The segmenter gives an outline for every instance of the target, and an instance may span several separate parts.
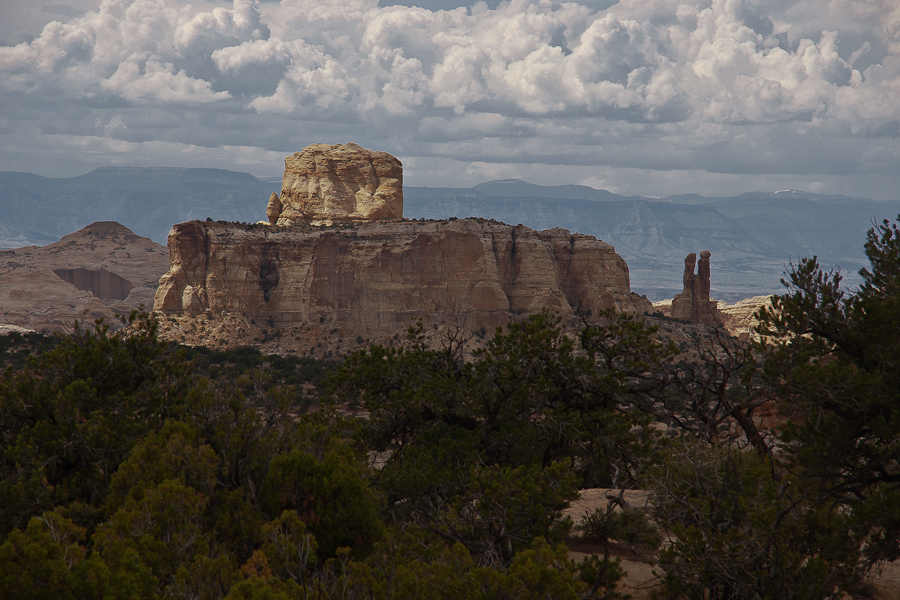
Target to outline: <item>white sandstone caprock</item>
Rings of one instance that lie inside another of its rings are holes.
[[[319,143],[310,146],[285,158],[285,168],[280,196],[272,195],[267,206],[267,216],[271,224],[285,225],[297,221],[309,222],[362,221],[400,219],[403,213],[402,163],[389,153],[369,150],[353,143],[334,145]]]

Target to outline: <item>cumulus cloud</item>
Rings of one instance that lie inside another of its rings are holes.
[[[208,54],[219,46],[230,45],[268,32],[259,22],[258,2],[236,0],[232,9],[218,7],[209,12],[192,14],[187,7],[168,3],[163,0],[103,0],[98,10],[66,22],[53,21],[47,24],[35,40],[10,47],[0,47],[0,72],[9,75],[3,87],[7,91],[51,91],[72,99],[110,94],[134,101],[155,100],[166,102],[205,103],[230,98],[228,90],[212,91],[212,81],[192,76],[185,69],[196,50]]]
[[[80,104],[73,113],[118,126],[103,130],[108,136],[134,135],[151,115],[168,114],[174,124],[165,143],[244,147],[249,144],[265,151],[289,151],[312,141],[357,141],[398,153],[418,165],[439,158],[466,164],[531,164],[714,173],[830,172],[837,161],[853,173],[885,172],[898,153],[896,129],[900,118],[900,5],[894,0],[800,0],[621,0],[617,2],[563,2],[556,0],[514,0],[442,10],[379,4],[377,0],[302,0],[213,2],[195,7],[179,0],[103,0],[99,8],[68,20],[50,22],[32,41],[0,48],[0,85],[5,123],[37,118],[34,99]],[[828,155],[810,141],[844,149]],[[585,174],[582,179],[612,181],[615,177]],[[123,112],[122,103],[144,112]]]
[[[149,59],[145,56],[132,57],[120,64],[115,73],[101,82],[101,86],[120,95],[126,99],[138,102],[149,100],[157,100],[165,102],[206,103],[231,97],[227,91],[213,92],[209,82],[188,77],[183,69],[175,73],[173,63],[162,63],[156,60]]]

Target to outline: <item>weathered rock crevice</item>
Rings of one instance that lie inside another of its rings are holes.
[[[278,286],[280,280],[279,271],[279,254],[276,248],[266,244],[262,249],[259,272],[259,278],[260,286],[263,292],[264,302],[269,303],[272,293]]]

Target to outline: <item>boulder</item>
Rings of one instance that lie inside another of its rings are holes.
[[[402,164],[398,159],[387,153],[369,150],[352,143],[336,145],[319,143],[310,146],[286,158],[281,194],[270,197],[266,213],[271,224],[285,225],[300,221],[326,224],[343,221],[362,221],[400,219],[403,213]]]

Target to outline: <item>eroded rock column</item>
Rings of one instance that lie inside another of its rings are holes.
[[[672,318],[710,325],[720,325],[723,321],[722,317],[717,308],[717,302],[710,299],[710,251],[705,250],[700,253],[699,265],[697,265],[697,254],[689,253],[685,259],[685,265],[683,277],[684,288],[682,293],[676,295],[672,302]],[[697,274],[693,272],[697,266]]]

